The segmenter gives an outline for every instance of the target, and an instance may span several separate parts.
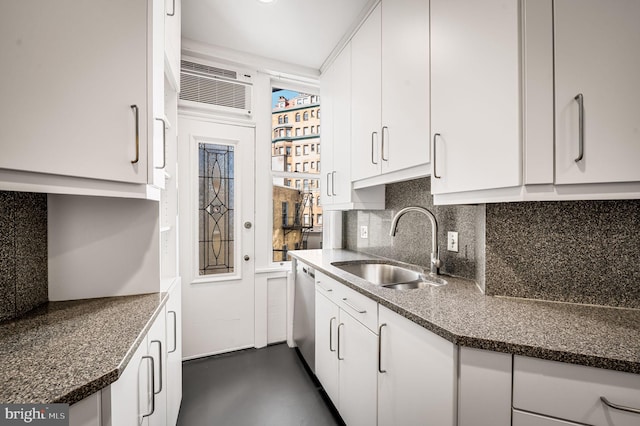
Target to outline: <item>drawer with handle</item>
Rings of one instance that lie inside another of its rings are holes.
[[[513,408],[575,422],[597,426],[640,426],[640,375],[520,356],[514,356],[513,396]]]

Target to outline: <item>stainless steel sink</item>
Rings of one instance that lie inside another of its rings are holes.
[[[402,266],[372,261],[373,262],[363,262],[359,261],[355,262],[334,263],[333,266],[351,274],[361,278],[373,284],[392,289],[401,290],[415,289],[433,286],[440,286],[448,283],[443,279],[429,274],[425,274]]]

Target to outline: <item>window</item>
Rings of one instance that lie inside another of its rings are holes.
[[[234,147],[229,145],[199,143],[199,150],[199,243],[199,275],[208,275],[233,273],[235,269],[233,248],[234,244],[234,174],[235,164]]]
[[[314,134],[315,132],[315,126],[311,126],[311,133]]]
[[[317,164],[317,169],[319,173],[320,170],[320,161],[318,161]]]
[[[320,134],[320,125],[318,125],[317,128],[317,133]]]
[[[316,216],[316,223],[319,225],[323,224],[322,223],[322,214],[320,213],[319,212]]]
[[[317,109],[317,113],[315,114],[317,114],[317,118],[320,119],[320,109]]]
[[[322,209],[319,203],[320,198],[319,165],[320,158],[317,122],[308,123],[309,117],[316,118],[319,98],[316,94],[308,94],[272,87],[272,118],[274,138],[283,138],[278,143],[277,149],[272,149],[272,156],[281,155],[277,160],[272,160],[272,169],[274,173],[272,177],[273,214],[272,247],[272,261],[279,262],[290,260],[286,257],[289,249],[298,248],[322,248],[322,225],[317,223],[318,214],[322,215]],[[300,144],[287,141],[291,136],[296,137],[308,136],[306,140],[299,140]],[[304,120],[309,126],[300,126]]]

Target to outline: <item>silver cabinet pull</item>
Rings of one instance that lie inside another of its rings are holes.
[[[371,160],[372,164],[376,165],[379,164],[375,161],[374,154],[374,136],[377,136],[377,132],[372,132],[371,135]]]
[[[335,348],[334,350],[333,348],[333,344],[332,327],[333,321],[336,320],[336,317],[332,317],[330,320],[329,325],[329,346],[330,352],[336,352]]]
[[[151,386],[152,392],[151,405],[151,409],[149,413],[147,414],[142,415],[142,418],[148,417],[152,415],[154,413],[155,409],[155,391],[154,393],[155,385],[155,377],[154,373],[155,369],[155,362],[153,357],[148,355],[144,355],[141,359],[146,359],[150,360],[151,364]]]
[[[355,306],[348,302],[347,298],[343,298],[342,301],[343,299],[344,304],[356,311],[358,313],[363,314],[367,312],[366,310],[363,310]]]
[[[159,363],[158,361],[159,367],[159,387],[158,391],[155,391],[155,385],[153,390],[154,394],[158,394],[162,392],[163,386],[162,373],[163,375],[162,353],[162,342],[159,340],[153,340],[152,339],[151,344],[156,343],[159,345],[159,349],[158,353],[159,357]]]
[[[155,120],[160,121],[162,122],[163,128],[163,159],[162,166],[158,167],[159,166],[154,167],[157,169],[164,169],[166,166],[166,122],[164,119],[160,118],[155,118]]]
[[[341,358],[340,355],[340,331],[342,326],[344,326],[344,323],[340,323],[337,328],[337,356],[338,360],[344,360],[344,358]]]
[[[175,15],[175,6],[176,0],[173,0],[172,12],[171,13],[167,13],[167,16],[171,16],[171,17]]]
[[[329,184],[329,178],[331,174],[332,173],[327,173],[326,180],[326,190],[327,196],[331,197],[331,194],[329,190],[330,185]]]
[[[602,396],[600,398],[603,403],[609,407],[618,410],[629,412],[636,414],[640,414],[640,409],[620,405],[612,403],[606,398],[606,397]]]
[[[390,159],[386,158],[385,157],[385,153],[384,155],[385,149],[385,129],[387,134],[388,132],[388,126],[383,126],[381,132],[381,157],[383,161],[387,161]]]
[[[378,369],[379,373],[384,373],[388,372],[386,370],[382,370],[382,361],[381,357],[382,351],[382,328],[388,325],[386,323],[379,325],[378,332]]]
[[[435,133],[433,137],[433,174],[434,178],[439,179],[442,177],[437,175],[436,162],[436,145],[437,137],[441,136],[439,133]]]
[[[320,281],[318,281],[317,286],[321,289],[326,292],[330,292],[334,290],[330,288],[326,288],[321,285],[320,286]]]
[[[133,111],[134,111],[135,117],[135,136],[136,152],[135,159],[130,163],[134,164],[138,163],[139,159],[139,110],[137,105],[132,105],[130,106]]]
[[[332,178],[332,182],[331,186],[332,190],[331,191],[333,196],[337,195],[336,194],[335,191],[335,177],[336,171],[332,171],[334,172],[331,172]]]
[[[579,127],[578,131],[579,133],[579,148],[578,157],[573,161],[578,162],[583,159],[584,139],[584,98],[582,93],[578,93],[574,98],[578,103],[579,111],[578,122],[579,120]]]
[[[168,354],[170,353],[174,353],[177,349],[177,313],[174,311],[168,311],[169,314],[173,314],[173,333],[174,341],[173,348],[172,350],[167,352]]]

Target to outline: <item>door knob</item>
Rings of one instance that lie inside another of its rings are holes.
[[[245,261],[249,261],[250,260],[250,256],[248,255],[244,255],[244,259]]]
[[[247,229],[250,229],[252,227],[252,223],[248,221],[244,223],[244,227]]]

